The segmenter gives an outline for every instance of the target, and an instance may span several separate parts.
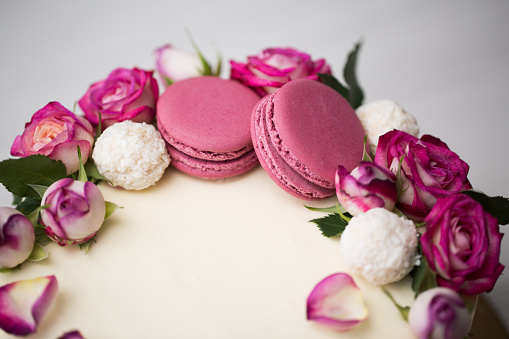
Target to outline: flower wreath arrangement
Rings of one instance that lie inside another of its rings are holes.
[[[415,119],[394,102],[386,100],[363,105],[363,93],[356,79],[355,70],[360,43],[348,55],[343,74],[346,86],[336,79],[324,59],[313,60],[310,55],[292,48],[269,48],[243,62],[230,61],[231,77],[263,96],[273,92],[291,80],[305,78],[321,81],[338,91],[355,109],[366,131],[366,150],[362,163],[350,173],[340,165],[335,173],[338,204],[329,208],[308,208],[328,215],[312,220],[326,237],[341,236],[340,249],[344,260],[351,270],[373,284],[382,286],[412,274],[416,300],[411,309],[401,306],[389,295],[418,338],[462,338],[468,333],[472,306],[464,297],[491,291],[505,266],[499,263],[501,235],[499,225],[509,224],[509,200],[502,197],[492,198],[473,190],[467,178],[468,166],[438,138],[428,135],[417,138],[419,130]],[[62,246],[78,244],[86,254],[103,223],[119,206],[105,200],[95,183],[103,180],[126,189],[140,190],[156,184],[170,162],[163,138],[152,124],[160,88],[151,70],[117,68],[103,80],[93,83],[78,102],[84,116],[77,115],[57,102],[51,102],[35,113],[23,132],[13,142],[10,154],[18,158],[0,161],[0,181],[14,196],[13,207],[0,207],[0,272],[18,270],[24,261],[43,261],[48,255],[44,245],[54,241]],[[58,285],[55,275],[14,282],[0,287],[0,327],[7,333],[22,336],[34,333],[56,297]],[[311,292],[307,302],[307,318],[340,331],[348,330],[364,321],[369,315],[353,277],[346,273],[336,273],[319,282]],[[154,51],[156,69],[163,88],[186,78],[203,75],[220,76],[221,58],[213,68],[191,39],[196,53],[188,53],[166,44]],[[62,338],[84,338],[78,330],[63,334]]]

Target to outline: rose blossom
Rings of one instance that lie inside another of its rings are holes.
[[[336,191],[339,201],[346,211],[355,216],[374,208],[381,207],[390,211],[394,208],[397,194],[396,182],[396,177],[391,171],[372,162],[363,162],[350,173],[342,166],[338,166],[335,177]]]
[[[91,85],[85,94],[79,101],[79,105],[84,112],[86,117],[92,124],[97,125],[99,122],[99,113],[100,111],[103,127],[106,128],[115,123],[127,120],[132,120],[136,122],[142,122],[151,123],[154,118],[156,104],[159,94],[157,82],[152,75],[153,72],[146,71],[136,68],[131,69],[117,68],[104,80],[99,81]]]
[[[317,73],[331,74],[330,66],[326,63],[324,59],[313,61],[310,55],[291,48],[269,48],[264,50],[259,54],[255,56],[249,56],[246,63],[241,63],[230,60],[231,68],[231,79],[237,80],[249,87],[253,89],[262,96],[275,92],[277,88],[294,79],[305,78],[315,80],[319,79]]]
[[[34,246],[35,234],[32,224],[28,218],[14,208],[8,207],[0,207],[0,269],[7,268],[12,268],[25,261],[30,255]]]
[[[77,171],[79,167],[79,160],[77,151],[77,147],[80,147],[83,162],[87,162],[94,140],[94,132],[90,123],[82,117],[76,115],[57,102],[50,102],[45,106],[34,114],[30,122],[26,124],[24,132],[16,137],[10,152],[13,156],[25,157],[36,154],[42,154],[56,160],[61,160],[66,167],[68,174]]]
[[[91,182],[86,182],[76,181],[69,178],[65,178],[53,183],[46,191],[42,198],[41,205],[49,205],[48,207],[41,210],[40,215],[47,235],[62,246],[70,244],[77,244],[85,242],[94,236],[101,226],[105,218],[106,207],[104,199],[100,190]]]
[[[479,203],[467,195],[458,193],[444,198],[439,198],[437,202],[425,220],[427,230],[421,238],[422,251],[428,262],[431,269],[437,273],[437,282],[439,286],[448,287],[462,294],[472,295],[491,291],[504,268],[499,262],[501,241],[503,234],[500,233],[497,219],[485,211]]]
[[[158,48],[154,52],[154,57],[157,70],[163,81],[163,85],[166,86],[174,82],[188,78],[202,75],[202,64],[198,55],[177,49],[168,44]]]
[[[470,328],[471,320],[469,311],[459,294],[448,288],[439,287],[427,290],[419,295],[412,306],[409,313],[408,321],[413,333],[420,339],[460,339],[466,336]]]
[[[375,158],[375,163],[387,168],[397,174],[401,164],[401,190],[396,205],[405,215],[414,220],[421,221],[425,218],[439,197],[443,197],[472,187],[467,178],[469,167],[458,155],[450,150],[446,144],[439,139],[429,135],[424,135],[419,139],[405,132],[394,130],[380,136]]]

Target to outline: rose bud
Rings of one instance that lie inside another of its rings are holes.
[[[48,236],[62,246],[66,245],[83,243],[93,237],[99,229],[104,221],[106,212],[105,201],[101,192],[92,182],[86,182],[76,181],[69,178],[65,178],[54,183],[48,188],[43,196],[41,206],[49,205],[40,211],[42,223],[45,227],[45,231]]]
[[[437,272],[437,282],[439,286],[447,287],[467,296],[491,291],[505,267],[499,263],[501,242],[503,235],[499,230],[498,220],[484,210],[480,203],[467,195],[458,193],[445,198],[439,198],[437,202],[425,220],[426,231],[420,239],[423,254],[426,258],[432,271]]]
[[[371,162],[363,162],[350,173],[342,166],[338,166],[335,178],[336,191],[339,201],[346,211],[355,216],[374,208],[381,207],[390,211],[394,208],[397,196],[396,177],[391,171],[376,164]]]
[[[472,188],[467,176],[469,167],[456,153],[452,152],[444,142],[430,135],[424,135],[419,139],[405,132],[394,130],[380,136],[374,162],[379,165],[401,175],[401,190],[396,203],[396,207],[409,218],[418,221],[423,221],[439,197],[444,197],[460,191]]]
[[[269,48],[264,50],[259,54],[255,56],[249,56],[246,63],[241,63],[230,60],[231,68],[231,79],[237,80],[256,91],[261,96],[274,92],[286,83],[292,80],[302,78],[306,78],[314,80],[318,80],[318,73],[331,74],[330,66],[326,63],[324,59],[313,61],[310,55],[291,48]]]
[[[56,297],[58,286],[55,276],[48,276],[34,279],[14,282],[0,287],[0,326],[5,332],[19,336],[26,336],[35,332],[38,325],[49,310]]]
[[[85,114],[85,118],[95,125],[99,124],[99,112],[101,116],[103,130],[108,127],[117,122],[128,120],[150,123],[154,120],[156,103],[159,95],[159,91],[157,83],[151,72],[142,70],[137,68],[130,69],[118,68],[111,72],[107,78],[92,84],[84,95],[79,101],[79,105]]]
[[[0,269],[8,268],[12,268],[25,261],[30,255],[34,245],[35,235],[33,226],[29,219],[21,213],[15,209],[10,207],[0,207]]]
[[[68,174],[75,172],[79,169],[79,161],[77,147],[80,147],[83,162],[87,162],[94,140],[94,131],[91,125],[85,118],[76,115],[57,102],[51,102],[33,115],[31,121],[25,125],[25,129],[22,135],[17,136],[11,148],[10,154],[14,156],[25,157],[36,154],[43,154],[55,160],[60,160],[64,163]]]
[[[460,339],[465,338],[470,328],[471,322],[471,317],[467,307],[459,294],[450,289],[441,287],[438,287],[427,290],[419,295],[412,306],[409,313],[408,321],[413,333],[420,339]]]
[[[310,294],[307,300],[307,319],[314,321],[338,331],[347,331],[358,325],[368,318],[368,310],[366,307],[360,290],[350,275],[343,273],[336,273],[324,279],[316,285]]]
[[[163,81],[164,87],[178,81],[188,78],[202,75],[202,64],[198,55],[177,49],[168,44],[158,48],[154,52],[154,57],[157,70]]]

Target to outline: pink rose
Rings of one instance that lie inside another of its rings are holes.
[[[305,78],[315,80],[319,79],[317,73],[322,73],[331,74],[330,66],[322,59],[313,61],[310,55],[291,48],[269,48],[264,50],[256,56],[249,56],[246,63],[241,63],[230,60],[231,68],[231,79],[237,80],[249,87],[253,89],[262,96],[274,92],[286,83],[294,79]]]
[[[0,269],[8,268],[12,268],[25,261],[30,255],[34,246],[35,235],[33,226],[29,219],[21,213],[15,209],[10,207],[0,207]]]
[[[424,135],[419,139],[407,133],[398,130],[394,130],[380,136],[375,157],[375,163],[387,168],[397,174],[401,165],[401,190],[396,205],[407,217],[419,221],[423,220],[436,202],[438,197],[444,197],[456,192],[472,188],[467,178],[469,167],[458,155],[450,150],[446,144],[439,139],[429,135]]]
[[[202,75],[202,63],[198,55],[177,49],[168,44],[158,48],[154,52],[154,57],[157,70],[163,81],[163,85],[166,86],[175,82],[188,78]]]
[[[135,122],[143,122],[150,123],[154,120],[156,103],[159,95],[159,91],[157,83],[151,72],[142,70],[135,68],[131,70],[122,68],[118,68],[111,72],[107,79],[99,81],[91,85],[85,94],[79,101],[79,105],[84,112],[86,117],[92,124],[97,125],[99,122],[99,113],[100,111],[103,128],[106,128],[117,122],[127,120],[131,120]]]
[[[42,154],[56,160],[60,160],[64,163],[68,174],[79,170],[79,162],[77,150],[78,145],[81,151],[83,162],[87,162],[94,140],[94,132],[90,123],[82,117],[76,115],[57,102],[51,102],[33,115],[31,121],[25,125],[25,130],[22,135],[17,136],[11,148],[11,155],[15,156],[24,157],[36,154]]]
[[[479,203],[472,198],[464,194],[456,194],[443,198],[439,198],[437,202],[425,220],[427,230],[421,238],[422,251],[427,260],[432,271],[436,272],[438,285],[450,288],[462,294],[473,295],[491,291],[504,268],[499,262],[501,241],[503,234],[500,233],[497,219],[485,211]]]
[[[427,290],[419,295],[410,309],[408,320],[411,329],[418,339],[458,339],[465,338],[470,328],[471,322],[471,317],[467,307],[460,295],[450,289],[440,287]]]
[[[46,190],[41,202],[41,206],[48,205],[48,207],[41,210],[40,215],[42,223],[45,227],[45,231],[48,236],[62,246],[66,245],[83,243],[93,237],[100,228],[105,218],[106,208],[104,199],[100,190],[91,182],[86,182],[76,181],[69,178],[65,178],[54,183]]]
[[[363,162],[350,173],[341,165],[337,169],[335,182],[336,186],[336,191],[339,201],[346,211],[355,216],[374,208],[381,207],[390,211],[394,208],[397,194],[396,182],[396,177],[391,171],[372,162]]]

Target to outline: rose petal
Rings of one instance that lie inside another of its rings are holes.
[[[58,287],[58,284],[55,276],[49,276],[33,279],[14,282],[0,287],[0,327],[8,333],[21,336],[24,336],[35,332],[38,325],[48,311],[55,300]]]
[[[316,285],[310,294],[307,301],[307,319],[312,320],[329,327],[337,331],[348,331],[365,320],[369,314],[363,300],[362,294],[350,275],[343,273],[336,273],[324,279]]]

